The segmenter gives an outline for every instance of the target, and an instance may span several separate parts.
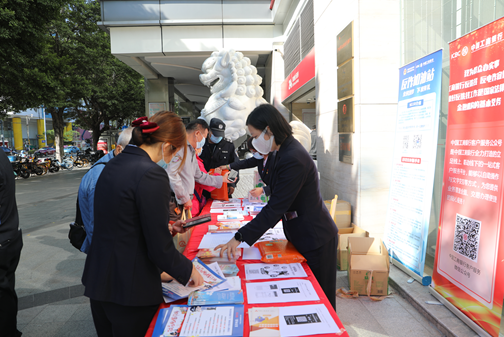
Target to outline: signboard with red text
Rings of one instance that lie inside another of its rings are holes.
[[[295,92],[315,77],[315,49],[313,48],[299,64],[289,75],[284,81],[281,85],[281,100],[284,101]]]
[[[448,104],[448,117],[443,185],[439,229],[432,285],[437,292],[492,336],[499,335],[504,290],[503,263],[504,258],[502,222],[503,202],[502,192],[504,121],[504,110],[502,104],[504,93],[504,18],[483,27],[456,40],[450,44],[450,76]]]

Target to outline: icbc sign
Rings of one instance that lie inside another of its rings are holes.
[[[283,101],[293,94],[297,90],[315,77],[315,49],[313,48],[310,52],[299,64],[289,75],[284,81],[281,86],[281,100]]]

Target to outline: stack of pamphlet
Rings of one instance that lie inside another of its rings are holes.
[[[200,273],[203,278],[204,282],[203,286],[197,287],[190,287],[181,284],[175,280],[168,283],[162,283],[163,294],[166,304],[180,299],[187,298],[190,294],[192,292],[196,290],[208,290],[218,286],[226,282],[225,278],[222,274],[222,272],[216,272],[215,268],[216,267],[212,268],[203,263],[200,259],[196,257],[193,261],[193,265]],[[220,270],[217,265],[217,269]]]
[[[236,231],[243,226],[241,221],[237,221],[233,222],[219,222],[214,225],[209,225],[208,228],[208,232],[212,233],[219,232],[231,232],[231,231],[235,232]]]
[[[172,305],[168,308],[160,310],[152,336],[178,336],[182,337],[191,336],[198,336],[203,337],[207,336],[222,337],[227,336],[234,337],[243,336],[244,309],[243,305],[202,306],[201,306]]]

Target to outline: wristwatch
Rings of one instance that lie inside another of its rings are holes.
[[[244,241],[242,235],[239,231],[237,231],[234,236],[235,240],[240,241],[238,242],[242,242]]]

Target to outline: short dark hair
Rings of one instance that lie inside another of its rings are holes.
[[[256,129],[261,131],[265,129],[268,125],[270,129],[274,136],[274,140],[277,145],[281,145],[285,140],[287,138],[292,135],[292,128],[289,124],[276,108],[272,105],[268,104],[262,104],[255,108],[249,115],[246,122],[246,125],[250,125]]]
[[[209,128],[208,123],[204,120],[200,118],[197,119],[191,122],[186,125],[186,131],[191,131],[189,132],[195,131],[199,129],[208,130]]]
[[[247,147],[250,151],[251,150],[257,151],[253,145],[252,142],[253,138],[254,139],[253,137],[249,137],[247,140]]]

